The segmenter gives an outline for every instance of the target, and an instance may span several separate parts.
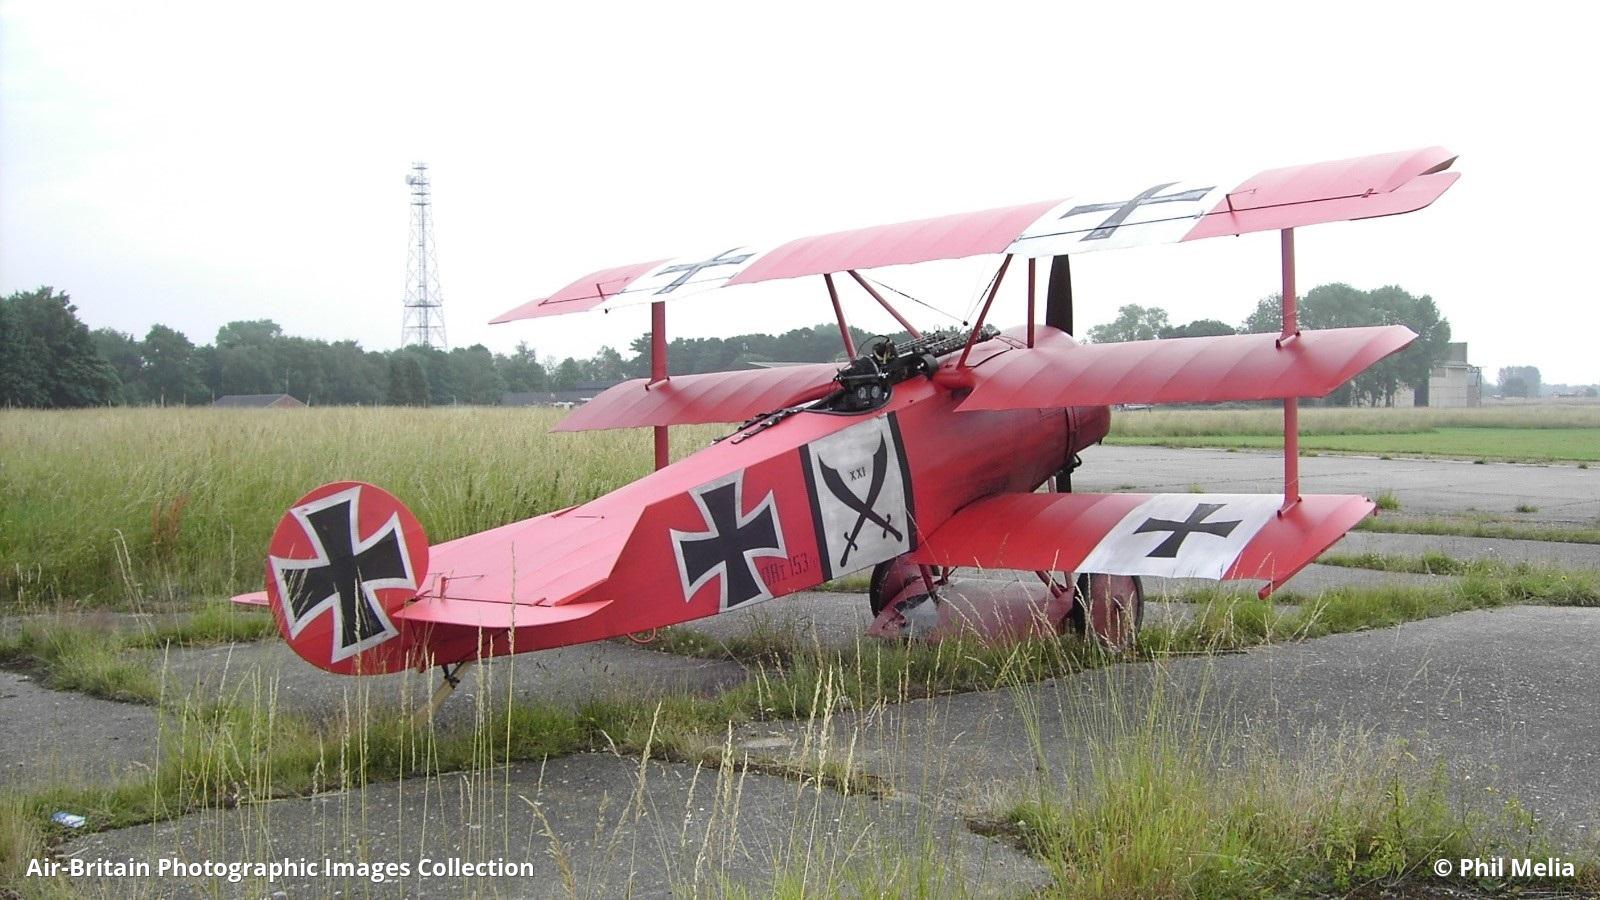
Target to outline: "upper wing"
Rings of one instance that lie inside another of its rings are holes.
[[[1403,325],[1303,331],[1299,336],[1280,343],[1278,334],[1248,334],[1081,345],[1054,333],[1033,348],[1017,349],[997,356],[975,373],[974,389],[959,409],[975,410],[1147,403],[1215,402],[1323,396],[1380,359],[1410,344],[1417,336]]]
[[[758,414],[821,398],[833,389],[837,364],[822,363],[786,366],[777,368],[675,376],[651,386],[647,379],[636,379],[613,386],[572,412],[553,429],[557,431],[599,430],[625,427],[740,422]]]
[[[492,321],[501,322],[679,297],[722,286],[996,253],[1037,257],[1195,239],[1410,212],[1427,206],[1454,182],[1459,174],[1446,172],[1455,156],[1442,148],[1434,147],[1264,171],[1241,181],[1234,178],[1143,183],[1112,190],[1087,192],[1063,199],[801,238],[774,248],[718,247],[690,256],[605,269],[583,276],[550,296],[524,303]]]
[[[1280,515],[1282,495],[1222,494],[1064,494],[1032,493],[994,495],[966,506],[932,532],[912,554],[912,561],[933,565],[1267,581],[1262,596],[1286,581],[1375,509],[1364,496],[1306,495]]]

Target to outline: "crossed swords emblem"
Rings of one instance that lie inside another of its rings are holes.
[[[844,536],[846,545],[839,563],[842,568],[847,564],[851,551],[859,549],[857,541],[861,531],[869,522],[880,527],[884,537],[892,536],[897,541],[903,540],[903,535],[892,523],[893,513],[880,515],[873,507],[882,491],[888,468],[888,446],[881,434],[879,444],[872,457],[870,481],[865,498],[859,498],[846,483],[838,471],[819,459],[819,467],[824,483],[832,494],[848,507],[857,513],[857,518],[852,529]]]

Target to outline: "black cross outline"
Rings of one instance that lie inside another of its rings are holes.
[[[1189,190],[1166,196],[1156,196],[1178,182],[1169,182],[1154,186],[1125,201],[1074,206],[1058,218],[1065,219],[1081,214],[1108,211],[1114,211],[1112,215],[1087,234],[1081,240],[1095,240],[1109,238],[1139,206],[1161,203],[1198,201],[1203,198],[1214,186]]]
[[[657,272],[657,276],[680,272],[680,276],[654,293],[658,295],[672,292],[685,284],[702,269],[719,266],[740,264],[751,258],[755,254],[749,253],[724,259],[727,254],[732,253],[739,248],[732,248],[716,255],[710,259],[694,263],[678,264],[666,267]]]
[[[770,595],[753,559],[758,556],[786,556],[771,492],[747,515],[742,512],[742,476],[742,472],[734,480],[693,493],[708,530],[701,532],[670,531],[683,578],[685,602],[689,602],[701,586],[720,569],[722,576],[721,608],[727,608]]]
[[[399,633],[376,598],[376,590],[388,587],[416,587],[397,513],[369,538],[361,540],[358,531],[359,488],[323,498],[320,505],[310,505],[295,512],[315,550],[315,557],[304,559],[270,557],[292,638],[325,611],[331,611],[336,622],[330,661],[337,662]]]
[[[1190,534],[1204,533],[1223,538],[1229,536],[1242,520],[1208,523],[1204,520],[1227,504],[1199,503],[1183,522],[1153,518],[1149,519],[1135,529],[1132,533],[1137,534],[1170,531],[1170,535],[1148,554],[1146,558],[1175,558],[1183,542]]]
[[[818,459],[818,463],[824,482],[832,494],[847,506],[859,514],[851,532],[845,536],[846,545],[839,564],[845,567],[851,550],[859,549],[855,539],[868,521],[880,526],[885,537],[892,534],[897,542],[904,539],[902,533],[892,525],[893,513],[881,517],[873,508],[885,482],[888,458],[888,450],[885,438],[880,433],[880,443],[873,453],[871,479],[865,500],[858,498],[835,469]]]

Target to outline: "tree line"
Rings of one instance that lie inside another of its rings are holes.
[[[387,404],[400,405],[498,404],[506,392],[554,392],[648,375],[649,335],[634,338],[624,353],[608,345],[588,359],[541,357],[525,342],[508,354],[493,353],[481,344],[446,351],[417,347],[372,352],[349,340],[334,342],[289,336],[272,320],[235,321],[221,327],[211,344],[197,345],[176,329],[156,323],[141,337],[105,328],[91,331],[78,317],[69,296],[48,286],[0,298],[0,406],[52,408],[104,405],[203,404],[223,395],[284,393],[317,405]],[[1401,323],[1421,335],[1411,347],[1365,371],[1329,398],[1333,403],[1391,403],[1401,384],[1425,394],[1429,370],[1445,354],[1451,330],[1430,297],[1413,295],[1395,286],[1363,292],[1342,283],[1311,289],[1300,302],[1300,323],[1305,328]],[[743,368],[762,363],[831,361],[841,356],[837,326],[828,322],[775,335],[750,334],[724,338],[677,338],[669,346],[670,373],[679,375]],[[1272,294],[1238,327],[1210,318],[1175,326],[1161,307],[1123,306],[1114,321],[1089,329],[1088,340],[1098,342],[1279,331],[1279,299]],[[852,327],[858,347],[872,335]]]
[[[1364,291],[1340,282],[1316,286],[1297,301],[1297,321],[1302,330],[1377,325],[1402,324],[1418,334],[1418,339],[1402,351],[1379,361],[1330,394],[1326,401],[1332,405],[1392,405],[1401,386],[1413,389],[1418,405],[1426,405],[1429,376],[1434,364],[1446,357],[1452,330],[1430,295],[1416,296],[1395,285]],[[1236,326],[1211,318],[1173,326],[1164,308],[1124,305],[1112,322],[1090,328],[1088,336],[1092,342],[1106,342],[1253,333],[1279,332],[1282,324],[1281,297],[1276,293],[1262,298],[1249,316]]]
[[[1538,398],[1542,395],[1541,373],[1537,366],[1512,366],[1499,369],[1499,390],[1502,396],[1510,398]]]
[[[103,405],[201,405],[223,395],[285,393],[315,405],[400,405],[499,404],[506,392],[557,392],[644,376],[649,372],[649,336],[644,334],[630,343],[627,356],[608,345],[587,359],[540,356],[525,341],[509,354],[494,353],[481,344],[446,351],[412,346],[388,351],[371,351],[350,340],[334,342],[290,336],[271,320],[235,321],[221,327],[211,344],[197,345],[177,329],[156,323],[141,337],[106,328],[91,331],[79,318],[68,294],[45,287],[0,298],[0,407],[64,408]],[[687,374],[748,367],[761,362],[828,361],[840,353],[837,326],[828,324],[775,335],[754,334],[723,338],[674,339],[669,347],[670,374]],[[862,343],[871,335],[853,328],[855,341]]]

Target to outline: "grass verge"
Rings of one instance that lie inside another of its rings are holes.
[[[1390,457],[1394,455],[1426,456],[1481,461],[1531,462],[1538,463],[1583,461],[1590,464],[1600,459],[1600,428],[1501,428],[1469,427],[1383,433],[1334,434],[1303,433],[1299,445],[1306,450]],[[1277,449],[1282,447],[1282,435],[1247,434],[1133,435],[1112,433],[1106,440],[1108,444],[1232,448]]]
[[[1393,533],[1496,538],[1574,543],[1600,543],[1600,527],[1566,526],[1538,526],[1515,522],[1505,522],[1482,518],[1423,518],[1401,517],[1368,517],[1356,526],[1356,530],[1378,533]]]
[[[1419,555],[1389,554],[1374,552],[1350,553],[1327,553],[1315,560],[1320,564],[1339,567],[1365,569],[1386,572],[1453,576],[1466,575],[1493,576],[1509,572],[1520,578],[1571,576],[1581,580],[1593,576],[1594,570],[1565,570],[1524,561],[1507,563],[1491,559],[1460,559],[1438,551],[1429,551]],[[1597,568],[1600,568],[1600,558],[1596,558]]]
[[[1302,435],[1351,435],[1413,433],[1425,433],[1443,428],[1494,429],[1600,429],[1600,404],[1572,405],[1531,404],[1526,406],[1488,406],[1465,408],[1369,408],[1301,406],[1299,420]],[[1282,413],[1277,406],[1248,409],[1197,409],[1163,408],[1138,412],[1119,412],[1112,417],[1112,434],[1120,436],[1228,436],[1235,435],[1282,436]]]
[[[1143,652],[1153,654],[1238,649],[1261,643],[1312,638],[1383,627],[1461,612],[1521,604],[1587,607],[1600,607],[1600,572],[1557,570],[1521,565],[1471,569],[1447,584],[1412,586],[1349,586],[1332,589],[1312,598],[1285,592],[1267,601],[1226,589],[1193,592],[1186,599],[1204,604],[1198,614],[1185,623],[1170,629],[1150,629],[1140,642]]]
[[[110,700],[156,703],[163,692],[149,654],[137,651],[254,641],[276,633],[272,617],[261,612],[239,610],[224,602],[212,602],[195,613],[122,628],[108,619],[70,615],[44,616],[25,622],[0,639],[0,667],[24,670],[48,688],[75,691]]]
[[[1086,779],[1046,781],[1037,794],[972,824],[975,830],[1007,839],[1047,863],[1054,880],[1049,895],[1079,898],[1156,898],[1300,896],[1461,896],[1434,893],[1445,884],[1491,889],[1503,886],[1434,876],[1429,867],[1437,859],[1560,856],[1526,827],[1526,816],[1513,799],[1490,811],[1455,794],[1442,766],[1426,770],[1400,742],[1378,749],[1362,736],[1309,739],[1285,755],[1265,750],[1255,741],[1230,757],[1215,726],[1185,727],[1148,715],[1128,734],[1089,742]],[[1574,878],[1541,880],[1538,888],[1576,891],[1600,885],[1593,862],[1585,860]]]

